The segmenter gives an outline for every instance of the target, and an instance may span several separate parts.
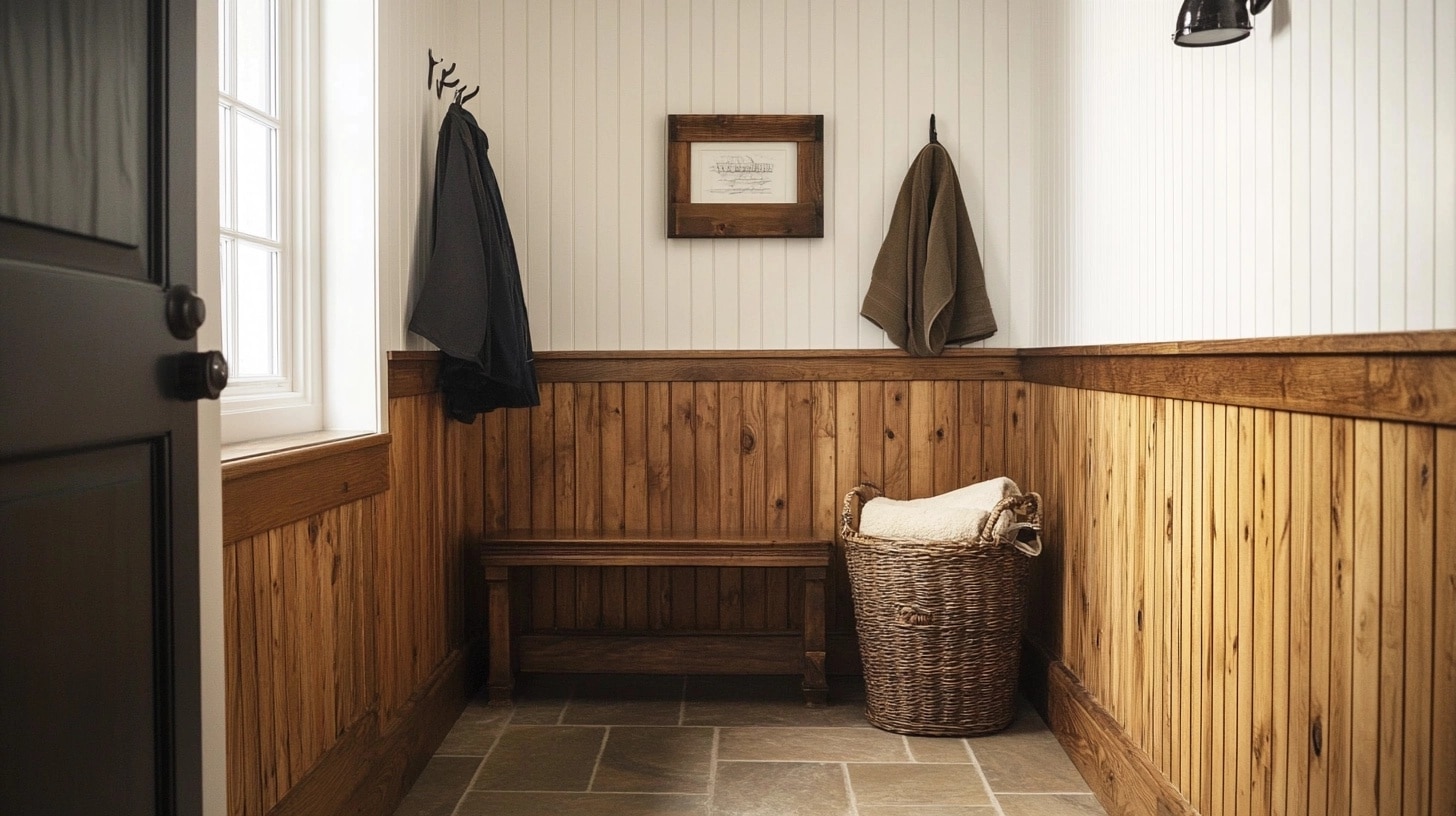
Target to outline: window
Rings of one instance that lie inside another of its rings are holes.
[[[318,430],[322,425],[319,381],[316,258],[309,179],[311,114],[307,107],[308,51],[300,34],[309,30],[302,0],[219,0],[219,105],[220,257],[224,350],[232,373],[223,403],[224,442]]]

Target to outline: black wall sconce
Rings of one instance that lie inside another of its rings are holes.
[[[1253,28],[1251,16],[1259,13],[1269,6],[1272,0],[1184,0],[1178,18],[1173,40],[1176,45],[1187,47],[1209,47],[1237,42],[1248,37]]]

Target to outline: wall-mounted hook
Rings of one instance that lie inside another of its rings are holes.
[[[929,142],[933,144],[938,144],[936,124],[935,114],[930,114],[929,129]]]
[[[427,89],[433,87],[435,66],[443,63],[443,58],[437,59],[433,57],[432,49],[428,49],[429,65],[429,69],[427,79]]]
[[[462,87],[456,91],[455,98],[457,104],[463,105],[480,92],[480,86],[476,86],[476,88],[468,93],[465,93],[465,87]]]
[[[448,82],[447,79],[457,66],[454,62],[450,67],[442,70],[439,79],[436,84],[436,89],[437,99],[442,98],[444,87],[454,88],[460,84],[460,80],[456,79]]]

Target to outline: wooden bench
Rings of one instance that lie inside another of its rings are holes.
[[[511,567],[621,566],[626,567],[749,567],[804,568],[802,653],[803,694],[809,706],[826,703],[825,650],[825,581],[833,540],[819,538],[758,536],[738,534],[698,537],[664,534],[589,533],[545,531],[509,531],[477,544],[474,549],[485,574],[488,589],[490,652],[488,687],[491,704],[509,704],[514,684],[509,580]],[[721,663],[723,673],[755,673],[775,663],[749,660]],[[636,668],[619,665],[599,667],[603,670],[632,670]],[[692,666],[677,666],[685,672]]]

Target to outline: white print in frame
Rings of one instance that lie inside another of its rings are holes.
[[[798,182],[797,163],[798,145],[794,142],[692,142],[691,146],[690,201],[694,204],[752,203],[757,204],[797,204]]]

